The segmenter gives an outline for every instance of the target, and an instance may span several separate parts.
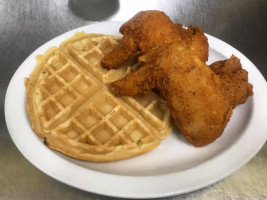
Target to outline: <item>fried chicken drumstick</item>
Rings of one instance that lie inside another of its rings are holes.
[[[191,26],[187,29],[183,28],[181,24],[176,24],[172,22],[169,18],[164,12],[156,11],[143,11],[138,13],[131,19],[121,26],[120,31],[123,35],[123,37],[119,45],[112,51],[107,55],[106,55],[102,61],[102,65],[112,69],[120,67],[131,55],[138,51],[144,54],[157,45],[173,43],[182,44],[180,45],[186,46],[197,54],[203,61],[207,61],[208,57],[208,44],[207,39],[200,27],[195,28]]]

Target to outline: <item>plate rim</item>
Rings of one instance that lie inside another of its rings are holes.
[[[197,183],[193,186],[178,190],[174,188],[167,190],[155,193],[148,189],[148,191],[144,191],[140,194],[137,190],[141,187],[147,186],[148,183],[154,183],[154,187],[157,188],[156,182],[161,181],[161,185],[165,183],[169,187],[168,180],[173,180],[173,176],[185,179],[187,175],[192,174],[197,175],[198,171],[194,168],[186,170],[187,172],[183,174],[179,172],[164,175],[137,177],[120,175],[108,174],[88,169],[74,164],[67,161],[62,158],[58,158],[60,164],[68,164],[67,166],[75,167],[81,172],[93,178],[102,178],[117,183],[111,187],[124,187],[126,182],[132,185],[138,182],[139,186],[138,188],[132,188],[133,190],[126,189],[119,193],[111,189],[101,188],[101,184],[98,180],[97,186],[91,184],[87,185],[81,185],[71,182],[60,174],[54,173],[51,169],[40,166],[40,162],[36,162],[25,150],[17,140],[13,132],[14,128],[11,123],[10,117],[10,113],[12,110],[9,99],[11,94],[10,94],[16,77],[18,77],[22,70],[29,60],[33,59],[37,53],[43,49],[47,49],[47,47],[56,46],[54,45],[50,45],[56,41],[57,44],[72,36],[76,32],[84,30],[84,31],[92,29],[102,29],[106,26],[119,27],[124,21],[114,21],[112,22],[103,22],[95,23],[74,29],[55,37],[39,47],[24,60],[13,75],[8,86],[5,98],[5,103],[4,108],[6,123],[9,133],[15,145],[26,159],[37,168],[49,176],[57,180],[73,187],[98,194],[115,197],[134,198],[155,198],[171,196],[194,191],[206,187],[219,181],[232,173],[251,160],[264,144],[267,138],[267,135],[261,135],[262,139],[261,141],[257,141],[257,145],[252,149],[249,156],[248,156],[239,163],[227,170],[223,173],[219,170],[216,178],[207,178],[210,180],[204,180],[204,183]],[[233,47],[219,39],[207,34],[206,35],[209,40],[210,45],[221,45],[225,48],[223,56],[229,57],[233,54],[243,61],[247,63],[253,73],[249,72],[249,76],[254,77],[256,76],[261,83],[262,87],[266,90],[266,93],[256,93],[258,97],[267,93],[267,85],[265,80],[261,73],[251,61],[240,52]],[[223,159],[222,156],[237,148],[231,147],[221,154],[219,154],[216,158],[204,163],[204,168],[212,166],[216,166],[216,160]],[[255,110],[256,103],[254,102],[257,100],[254,93],[253,102],[253,115],[261,113],[261,116],[257,118],[265,118],[262,116],[267,116],[267,109]],[[267,95],[263,97],[267,100]],[[267,130],[267,125],[265,125],[265,130]],[[247,127],[245,131],[247,132],[249,127]],[[244,139],[244,134],[240,140]],[[247,70],[246,66],[242,66]],[[24,84],[20,88],[24,88]],[[262,110],[266,110],[265,114]],[[226,50],[231,49],[231,52]],[[47,148],[49,153],[50,150]],[[260,100],[261,102],[265,100]]]

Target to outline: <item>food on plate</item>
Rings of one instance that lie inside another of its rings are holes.
[[[173,23],[163,12],[155,11],[144,11],[138,13],[131,19],[120,27],[120,32],[124,35],[121,43],[112,51],[103,58],[102,63],[105,66],[111,68],[117,68],[128,59],[129,55],[137,51],[142,52],[138,59],[141,66],[139,69],[121,79],[110,83],[110,87],[113,92],[118,95],[126,95],[147,94],[152,88],[157,89],[166,101],[175,123],[189,142],[196,146],[204,146],[216,140],[223,132],[226,125],[231,117],[232,111],[237,105],[245,102],[249,96],[253,95],[252,86],[248,81],[247,71],[243,69],[239,60],[234,56],[225,61],[220,61],[213,63],[209,68],[205,63],[208,59],[208,41],[202,30],[199,26],[195,28],[191,26],[186,29],[179,25]]]
[[[253,87],[248,81],[248,73],[246,70],[242,69],[242,66],[239,59],[233,55],[227,60],[215,62],[210,65],[210,68],[219,76],[222,81],[223,86],[222,87],[224,95],[228,98],[233,108],[240,104],[245,103],[248,97],[253,95]]]
[[[232,107],[223,92],[221,79],[193,52],[190,49],[184,48],[179,44],[163,45],[151,50],[145,57],[154,57],[148,63],[144,63],[138,70],[130,74],[119,80],[110,83],[110,87],[113,92],[118,95],[134,95],[142,93],[146,93],[153,88],[157,88],[165,100],[175,123],[189,142],[196,146],[203,146],[212,142],[220,136],[223,132],[225,127],[229,120],[232,113]]]
[[[123,39],[117,47],[103,58],[102,62],[103,66],[113,69],[115,68],[119,68],[122,64],[128,60],[128,58],[136,52],[139,51],[143,54],[147,52],[152,48],[158,45],[164,44],[175,43],[180,44],[193,51],[204,61],[208,61],[208,44],[207,39],[202,30],[201,27],[197,27],[189,26],[188,29],[182,27],[182,25],[173,23],[170,19],[164,12],[158,11],[142,11],[137,13],[134,17],[121,26],[120,31],[123,35]]]
[[[173,128],[173,120],[187,140],[195,146],[204,146],[211,143],[221,136],[232,114],[232,110],[239,104],[246,102],[247,98],[253,94],[253,87],[248,81],[248,74],[242,67],[239,59],[233,56],[227,60],[215,62],[208,67],[205,63],[208,59],[208,41],[200,26],[183,28],[181,24],[174,24],[165,13],[158,11],[144,11],[137,14],[120,28],[123,38],[98,34],[91,34],[79,33],[65,41],[58,47],[54,47],[47,50],[44,55],[37,55],[37,64],[30,76],[25,79],[27,98],[27,109],[33,129],[38,136],[45,139],[45,143],[49,147],[72,157],[80,159],[99,162],[119,160],[139,155],[152,150],[160,144],[162,138],[167,137]],[[153,93],[152,89],[161,94]]]
[[[101,162],[118,160],[131,157],[151,151],[159,145],[161,139],[169,135],[173,127],[170,114],[163,99],[155,93],[150,92],[146,95],[139,95],[132,97],[116,97],[108,90],[107,83],[125,76],[125,74],[130,72],[136,62],[134,58],[117,70],[109,70],[100,66],[101,59],[115,47],[119,44],[120,38],[98,34],[86,34],[81,32],[76,34],[75,36],[65,41],[58,47],[51,48],[43,55],[36,56],[38,63],[29,77],[25,79],[27,98],[27,109],[32,125],[33,129],[37,135],[45,139],[46,146],[78,159]]]
[[[222,90],[224,94],[230,102],[230,104],[234,109],[237,105],[245,103],[248,97],[253,95],[253,86],[248,81],[248,72],[244,69],[243,69],[239,59],[233,55],[229,59],[225,60],[217,61],[213,63],[209,66],[216,75],[218,75],[222,82]],[[158,55],[163,49],[163,48],[153,48],[144,55],[139,57],[138,60],[139,62],[148,63],[152,62],[157,59]],[[180,45],[176,45],[178,50],[178,52],[186,48]],[[194,55],[199,56],[194,50]],[[145,83],[143,89],[141,90],[146,90]],[[136,90],[138,88],[132,88],[132,90]],[[139,93],[144,93],[143,91]],[[166,44],[165,48],[167,48]],[[141,80],[136,79],[139,81]],[[202,48],[197,48],[200,49]]]

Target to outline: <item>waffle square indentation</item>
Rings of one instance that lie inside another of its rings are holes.
[[[77,121],[78,121],[87,129],[89,129],[95,125],[95,124],[101,120],[101,117],[98,115],[91,109],[88,109],[84,111],[77,117]]]
[[[85,77],[83,76],[81,76],[73,82],[72,87],[81,94],[89,88],[92,84],[89,80],[85,79]]]
[[[155,99],[155,95],[157,94],[152,95],[154,93],[150,92],[152,93],[148,93],[151,95],[145,95],[142,94],[136,95],[133,97],[138,103],[144,107],[146,107]]]
[[[144,136],[142,132],[139,130],[138,129],[134,130],[131,134],[129,134],[130,139],[135,142],[136,142],[143,138]]]
[[[67,63],[66,59],[65,59],[61,56],[58,54],[55,55],[50,58],[49,59],[47,62],[48,65],[55,71],[59,70],[59,69]]]
[[[78,41],[71,44],[73,48],[74,48],[79,51],[84,52],[82,51],[87,51],[89,48],[88,43],[88,39],[85,39]]]
[[[129,114],[127,114],[127,112],[121,109],[119,109],[119,110],[115,112],[111,115],[109,119],[119,130],[123,128],[128,122],[132,120],[132,117],[129,116]]]
[[[65,128],[59,131],[60,132],[63,134],[65,134],[68,138],[73,139],[77,138],[78,137],[82,134],[83,134],[83,130],[78,127],[75,123],[70,123],[69,126],[68,126]]]
[[[67,82],[71,82],[79,73],[72,65],[69,65],[69,66],[60,72],[60,76]]]
[[[84,144],[89,144],[90,145],[97,146],[99,144],[96,139],[92,137],[90,137],[87,135],[83,137],[78,141]],[[93,138],[94,140],[91,139]]]
[[[140,141],[144,138],[149,135],[149,133],[137,123],[133,123],[126,132],[126,134],[130,140],[134,142],[135,143],[139,142]]]
[[[158,101],[150,108],[150,112],[155,116],[162,121],[164,120],[165,115],[168,111],[168,109],[165,102],[162,102]]]
[[[60,94],[57,95],[56,98],[60,103],[63,107],[66,107],[74,101],[76,97],[72,92],[67,89],[65,89],[61,91]]]
[[[54,117],[54,116],[60,112],[60,110],[56,104],[56,103],[51,100],[50,100],[44,104],[42,108],[43,108],[44,112],[44,115],[48,121]]]
[[[51,76],[51,72],[50,74],[49,70],[45,70],[47,69],[43,70],[41,74],[40,75],[41,79],[45,80],[46,79],[50,76]]]
[[[86,60],[90,63],[90,65],[95,67],[100,66],[100,62],[102,58],[101,52],[100,54],[98,51],[92,50],[93,51],[89,51],[85,56]]]
[[[109,126],[105,123],[103,123],[101,124],[93,130],[92,129],[92,133],[99,142],[103,144],[105,143],[112,138],[115,134],[114,130]]]
[[[114,43],[115,42],[117,41],[113,40],[112,42],[109,40],[105,40],[103,41],[99,44],[99,48],[104,55],[105,55],[111,52],[115,46]]]
[[[102,95],[100,97],[96,102],[95,105],[98,110],[105,115],[106,115],[112,111],[116,106],[117,105],[112,98],[112,97],[106,94]]]
[[[46,81],[43,85],[51,94],[55,94],[57,91],[61,89],[63,85],[57,78],[53,77],[48,81]]]

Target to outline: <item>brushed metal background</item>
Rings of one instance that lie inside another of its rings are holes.
[[[69,2],[66,0],[0,0],[0,101],[1,105],[0,124],[0,199],[115,199],[78,190],[61,183],[49,177],[41,172],[29,163],[19,152],[12,141],[7,130],[4,117],[4,100],[7,87],[10,80],[15,71],[27,56],[38,47],[49,40],[67,31],[75,28],[93,23],[94,21],[115,20],[127,20],[140,10],[154,9],[163,10],[170,16],[173,21],[182,23],[186,26],[191,24],[202,26],[205,32],[223,40],[239,50],[252,61],[266,78],[267,76],[267,42],[266,38],[267,34],[267,0],[177,0],[173,1],[139,0],[114,0],[110,1],[102,0],[72,0]],[[192,193],[163,199],[185,199],[199,197],[199,193],[206,189]],[[259,154],[264,155],[263,158],[267,160],[266,143]],[[247,199],[257,199],[259,196],[251,194]],[[236,190],[240,189],[241,186],[236,185]]]

